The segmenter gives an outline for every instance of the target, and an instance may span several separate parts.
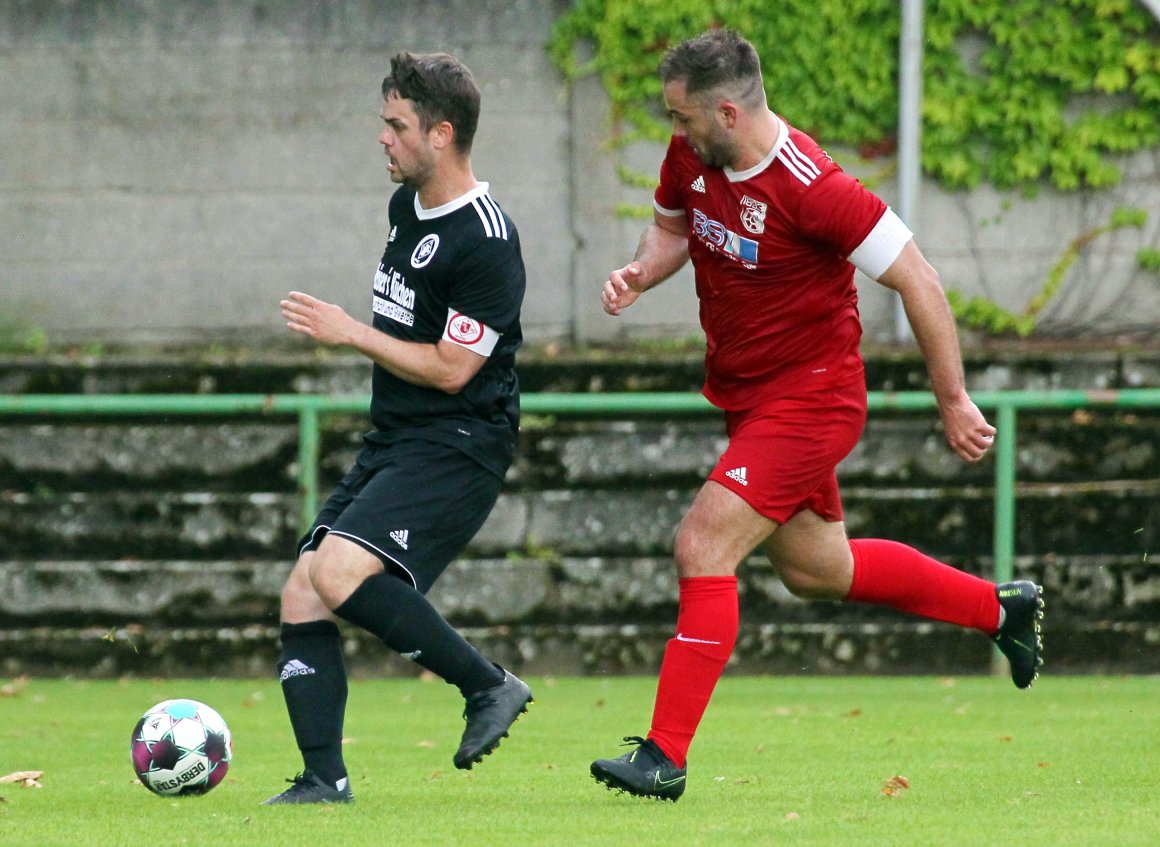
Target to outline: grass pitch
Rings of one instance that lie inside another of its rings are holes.
[[[0,783],[0,843],[8,847],[155,845],[382,847],[386,845],[740,845],[1113,845],[1123,847],[1160,844],[1160,751],[1160,678],[1044,678],[1024,693],[999,678],[796,678],[727,676],[720,684],[691,752],[688,791],[677,805],[617,795],[594,783],[587,772],[591,759],[619,754],[620,736],[646,732],[654,689],[653,678],[529,678],[537,700],[496,753],[470,772],[456,771],[450,761],[461,731],[461,699],[442,683],[415,680],[353,681],[348,712],[346,754],[357,802],[343,807],[260,807],[300,766],[276,681],[140,681],[0,680],[0,773],[43,771],[40,789]],[[129,762],[128,741],[135,721],[151,704],[174,696],[204,700],[223,714],[234,733],[234,759],[225,783],[204,797],[169,799],[153,796],[137,783]]]

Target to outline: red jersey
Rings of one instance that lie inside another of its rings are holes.
[[[701,323],[707,338],[705,396],[718,407],[730,410],[748,409],[793,392],[849,383],[864,376],[859,347],[861,331],[851,253],[874,254],[870,269],[856,257],[852,259],[876,278],[897,256],[911,235],[885,203],[837,166],[811,138],[776,118],[780,130],[774,147],[761,163],[745,172],[706,167],[682,135],[671,138],[653,203],[661,215],[685,215],[689,230],[688,247],[694,267]]]

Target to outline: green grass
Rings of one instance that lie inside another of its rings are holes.
[[[42,790],[0,784],[0,843],[6,847],[208,845],[356,847],[360,845],[723,845],[1116,845],[1160,844],[1160,763],[1156,729],[1160,724],[1160,678],[1043,678],[1027,693],[1000,679],[728,677],[721,682],[691,753],[688,793],[675,805],[617,795],[591,782],[587,765],[595,757],[617,755],[620,736],[646,731],[655,682],[639,678],[530,679],[538,700],[497,753],[466,774],[449,763],[459,737],[461,700],[444,683],[413,680],[352,682],[345,749],[358,802],[346,807],[265,808],[258,805],[300,767],[276,683],[261,681],[32,681],[12,683],[0,700],[0,776],[18,770],[43,770]],[[128,758],[128,736],[139,714],[158,700],[179,696],[205,700],[221,712],[233,729],[235,758],[226,781],[206,797],[175,799],[156,798],[136,783]],[[882,789],[896,774],[909,780],[909,788],[889,797]]]

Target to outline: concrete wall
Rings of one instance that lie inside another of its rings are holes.
[[[607,271],[629,259],[642,225],[613,215],[617,201],[648,202],[648,193],[620,186],[604,144],[611,133],[606,98],[594,79],[569,88],[548,61],[543,46],[568,0],[347,0],[343,2],[102,0],[17,0],[0,8],[0,331],[39,326],[52,338],[194,339],[212,333],[250,340],[283,332],[275,303],[289,288],[305,289],[361,314],[367,307],[367,285],[383,246],[390,185],[378,143],[378,85],[395,50],[449,50],[473,68],[484,92],[484,110],[474,157],[475,169],[521,228],[531,283],[525,310],[526,333],[533,339],[605,340],[629,334],[696,336],[696,306],[687,272],[644,302],[649,305],[615,321],[601,315],[594,296]],[[1160,311],[1160,279],[1135,267],[1135,251],[1160,241],[1160,152],[1127,158],[1122,186],[1101,194],[1060,196],[1046,190],[1034,201],[983,190],[954,195],[925,184],[917,229],[922,243],[949,285],[1018,310],[1031,298],[1073,237],[1107,222],[1112,210],[1125,204],[1152,210],[1148,226],[1099,239],[1085,251],[1047,315],[1049,326],[1109,332],[1153,326]],[[890,336],[892,305],[881,288],[865,283],[863,309],[870,339]],[[646,172],[656,171],[659,147],[629,150],[629,163]],[[891,201],[896,187],[887,180],[878,190]],[[793,103],[772,104],[793,120]]]

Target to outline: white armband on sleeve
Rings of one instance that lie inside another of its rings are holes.
[[[683,216],[686,212],[682,209],[673,210],[662,207],[654,198],[653,202],[653,206],[656,211],[663,216],[668,217],[672,217]]]
[[[461,313],[449,308],[447,321],[442,339],[466,348],[484,357],[490,356],[502,335],[489,327]]]
[[[885,213],[859,246],[849,255],[848,260],[869,277],[877,281],[897,258],[907,243],[913,238],[913,234],[906,225],[888,206]]]

